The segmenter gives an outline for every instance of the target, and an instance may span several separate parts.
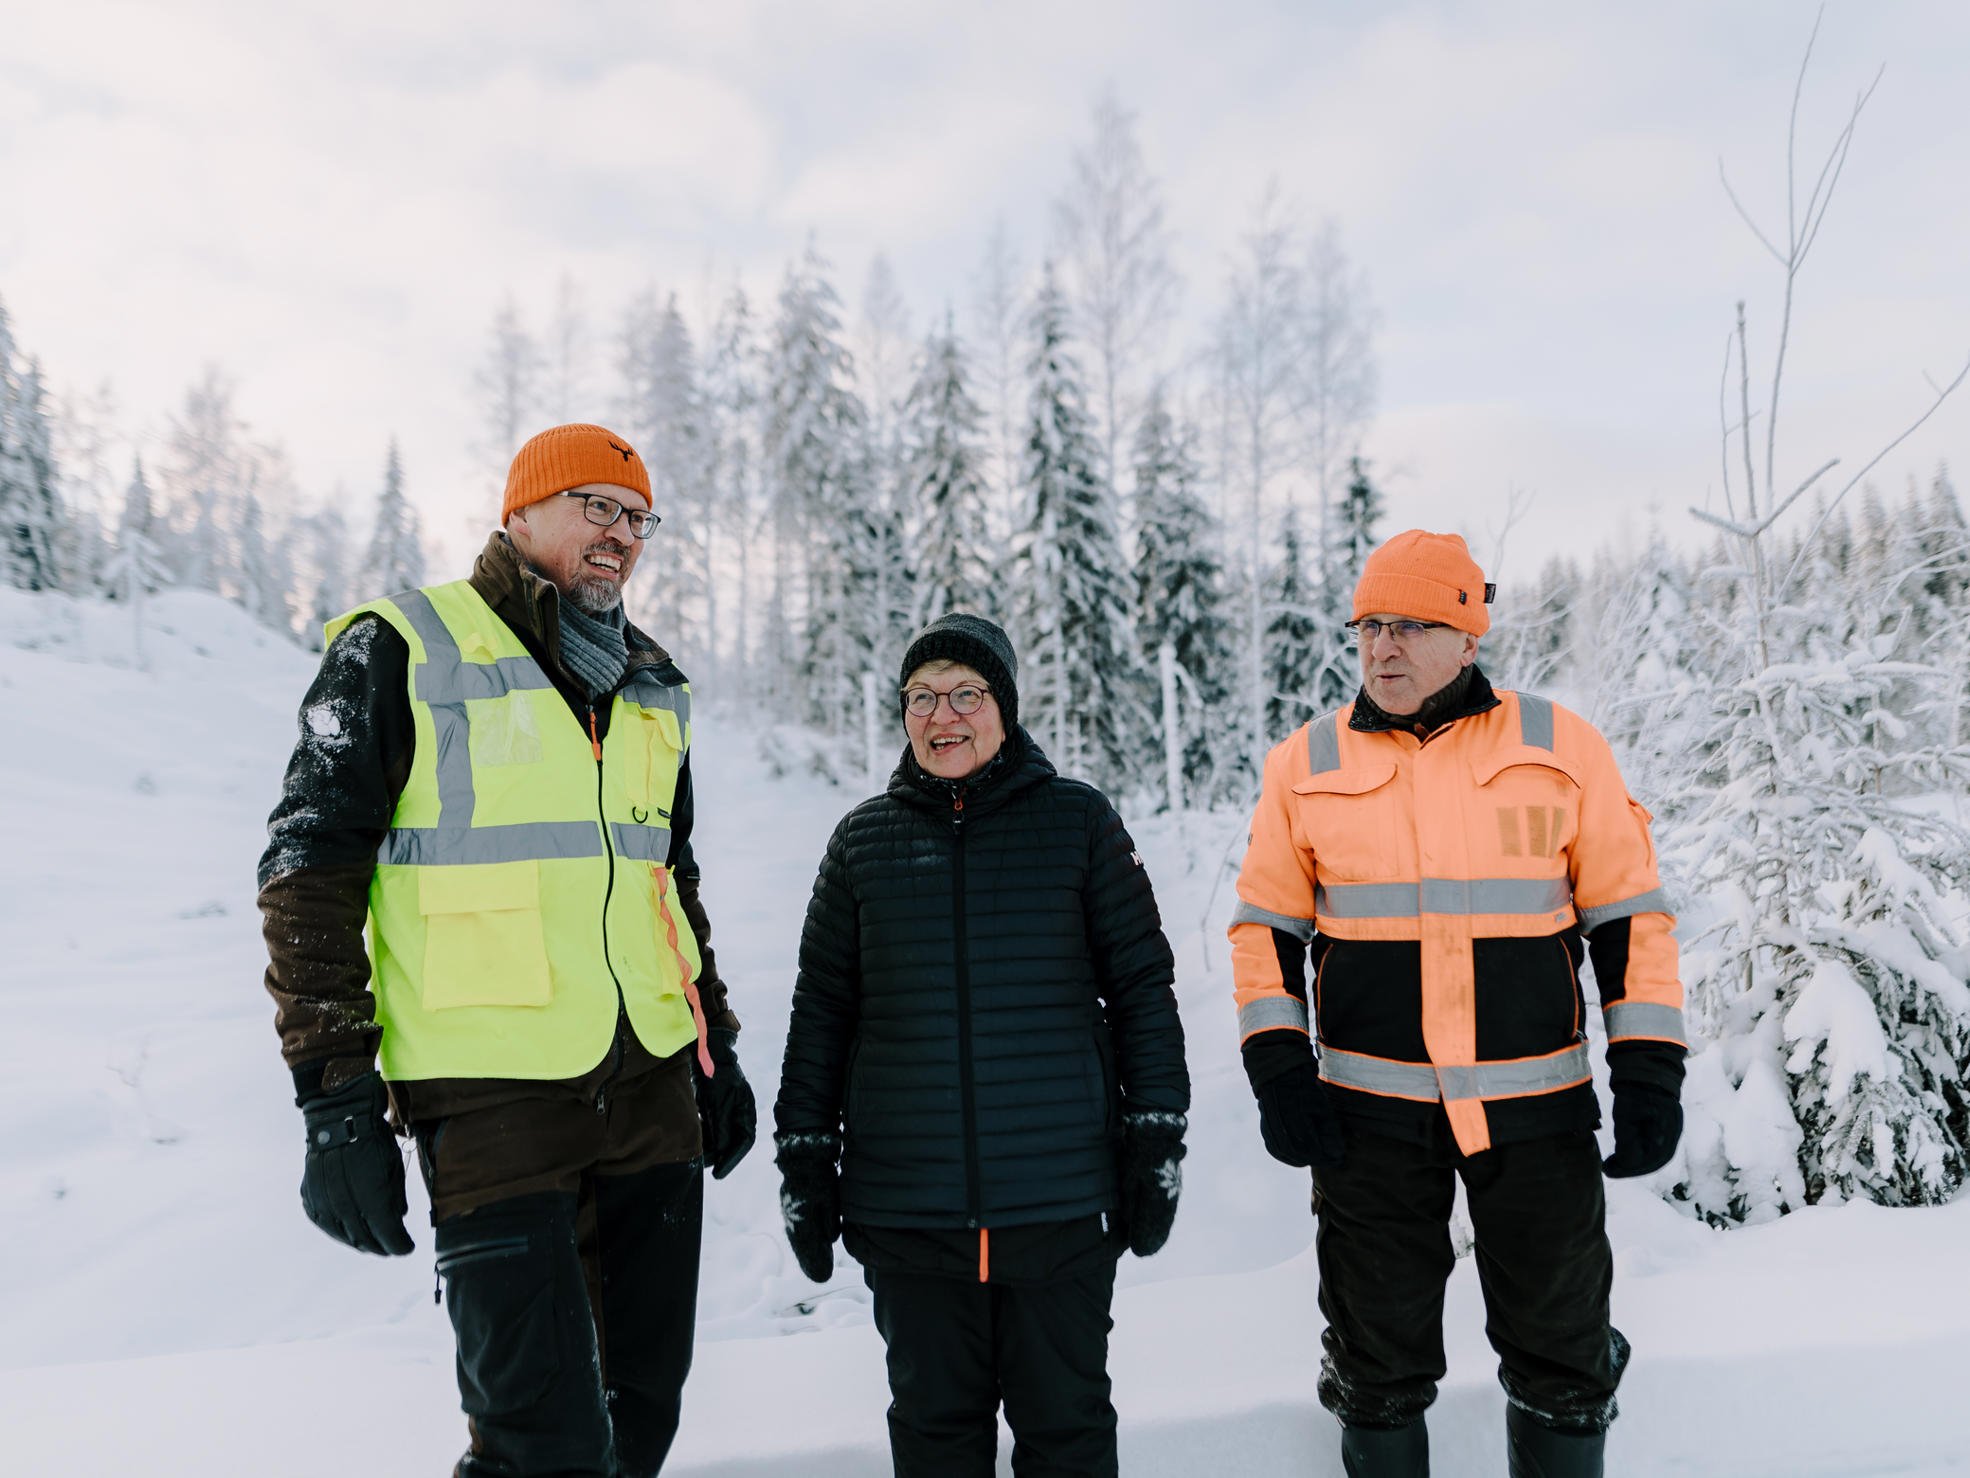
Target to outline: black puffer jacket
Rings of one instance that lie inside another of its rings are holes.
[[[1186,1112],[1189,1089],[1169,951],[1146,875],[1117,813],[1094,787],[1062,777],[1018,728],[983,774],[958,783],[927,776],[907,752],[884,794],[855,807],[831,836],[807,914],[776,1118],[780,1134],[844,1131],[841,1210],[845,1221],[888,1227],[1012,1227],[1095,1214],[1116,1204],[1115,1141],[1123,1108]]]

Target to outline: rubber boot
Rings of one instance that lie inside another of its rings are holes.
[[[1392,1429],[1342,1426],[1342,1451],[1344,1471],[1348,1478],[1429,1478],[1429,1451],[1425,1420],[1419,1418],[1404,1426]]]
[[[1557,1431],[1543,1425],[1527,1413],[1514,1406],[1507,1409],[1508,1470],[1511,1478],[1603,1478],[1605,1433],[1580,1434]]]

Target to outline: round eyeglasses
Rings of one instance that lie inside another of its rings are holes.
[[[629,532],[638,540],[648,540],[661,520],[655,512],[628,508],[616,500],[602,495],[570,490],[556,496],[582,499],[584,515],[588,522],[605,528],[613,525],[619,518],[626,519]]]
[[[903,699],[906,710],[912,717],[925,718],[935,714],[940,699],[947,699],[954,714],[961,716],[968,716],[978,711],[991,691],[987,688],[972,684],[964,684],[950,690],[940,691],[920,686],[904,690]]]

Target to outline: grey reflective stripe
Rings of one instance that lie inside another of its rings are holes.
[[[1586,1045],[1576,1044],[1559,1053],[1540,1058],[1456,1066],[1438,1066],[1388,1060],[1322,1048],[1320,1067],[1322,1077],[1336,1085],[1415,1099],[1491,1099],[1554,1091],[1590,1080],[1591,1070]]]
[[[1583,928],[1590,932],[1601,924],[1642,913],[1653,912],[1668,914],[1673,913],[1666,890],[1659,887],[1633,897],[1600,906],[1580,908],[1580,914]]]
[[[666,709],[676,714],[682,722],[688,722],[690,710],[690,695],[682,685],[665,685],[648,678],[640,678],[624,688],[623,695],[643,707],[653,709]]]
[[[539,822],[485,827],[461,827],[405,828],[389,831],[378,853],[380,864],[414,866],[499,863],[532,860],[590,858],[604,855],[601,830],[594,822]]]
[[[1333,1084],[1393,1096],[1434,1101],[1441,1097],[1435,1070],[1431,1066],[1358,1055],[1323,1046],[1319,1058],[1320,1077]]]
[[[1231,922],[1234,926],[1243,923],[1257,923],[1292,934],[1303,942],[1310,942],[1315,932],[1314,921],[1273,913],[1241,900],[1234,910]]]
[[[1653,1003],[1618,1001],[1604,1007],[1604,1019],[1609,1039],[1641,1037],[1686,1043],[1683,1011],[1677,1007]]]
[[[1341,885],[1333,887],[1322,885],[1316,887],[1315,907],[1317,915],[1349,919],[1414,917],[1418,915],[1419,889],[1411,883]]]
[[[1552,701],[1536,695],[1519,693],[1519,710],[1521,729],[1521,742],[1527,746],[1554,752],[1554,711]]]
[[[1565,878],[1546,879],[1423,879],[1420,885],[1392,883],[1321,886],[1316,889],[1316,914],[1345,919],[1412,918],[1424,913],[1439,915],[1517,915],[1560,912],[1568,907],[1571,897],[1570,885]]]
[[[1340,768],[1339,742],[1337,728],[1338,710],[1334,710],[1311,721],[1308,728],[1308,746],[1310,773],[1315,775]]]
[[[1461,880],[1425,879],[1421,886],[1422,912],[1437,914],[1524,914],[1556,912],[1569,907],[1572,888],[1565,877],[1548,879],[1497,879]]]
[[[667,864],[672,834],[666,825],[636,825],[617,822],[611,824],[610,831],[612,844],[617,855],[633,860],[659,864]]]
[[[473,824],[476,802],[472,768],[468,700],[501,697],[513,689],[546,689],[553,683],[530,656],[502,658],[491,664],[466,663],[453,635],[423,590],[412,590],[392,598],[416,632],[425,648],[425,660],[414,668],[414,694],[431,711],[435,740],[434,770],[439,799],[439,823],[444,828],[467,829]]]
[[[1309,1013],[1305,1002],[1289,996],[1263,998],[1249,1003],[1239,1008],[1238,1023],[1241,1040],[1259,1031],[1288,1027],[1309,1031]]]

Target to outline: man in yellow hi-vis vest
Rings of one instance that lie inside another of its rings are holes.
[[[753,1144],[754,1102],[734,1050],[738,1027],[716,970],[692,852],[691,687],[666,653],[624,617],[621,591],[657,524],[646,467],[628,441],[596,425],[560,425],[533,437],[512,460],[501,518],[469,579],[377,598],[332,622],[258,874],[277,1023],[307,1130],[302,1206],[320,1229],[361,1251],[408,1254],[403,1162],[388,1114],[413,1138],[427,1186],[471,1441],[458,1477],[529,1474],[656,1474],[673,1440],[692,1346],[706,1164],[722,1178]]]

